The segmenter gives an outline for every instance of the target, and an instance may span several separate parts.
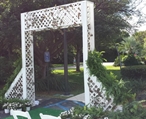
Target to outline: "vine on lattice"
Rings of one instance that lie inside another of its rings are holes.
[[[126,103],[134,99],[135,97],[135,95],[130,93],[129,89],[128,91],[127,89],[124,84],[125,84],[125,82],[121,80],[118,80],[114,74],[108,72],[104,66],[101,64],[103,63],[102,52],[92,51],[93,52],[89,52],[87,63],[87,65],[89,69],[90,75],[96,76],[98,81],[100,81],[102,84],[102,89],[106,90],[106,93],[105,93],[107,97],[108,97],[112,96],[113,98],[114,103],[117,104],[121,104]]]

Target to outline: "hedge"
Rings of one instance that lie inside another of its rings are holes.
[[[122,78],[137,79],[137,80],[140,79],[145,79],[146,77],[146,65],[135,65],[133,66],[124,66],[121,68],[121,72]]]

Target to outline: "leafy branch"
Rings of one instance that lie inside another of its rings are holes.
[[[90,75],[96,76],[99,81],[101,82],[103,87],[106,91],[106,95],[107,97],[112,96],[114,97],[114,103],[119,104],[123,104],[133,100],[135,96],[135,94],[131,94],[131,92],[125,87],[125,83],[122,79],[118,80],[116,76],[112,73],[106,70],[106,68],[102,65],[103,61],[102,55],[103,53],[104,52],[90,51],[88,55],[87,66],[88,66]]]

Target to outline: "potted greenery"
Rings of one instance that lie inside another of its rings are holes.
[[[3,108],[6,111],[6,113],[9,113],[10,112],[10,110],[14,109],[13,110],[22,110],[22,106],[23,106],[23,101],[19,99],[13,98],[13,99],[4,99]],[[7,110],[7,111],[6,110]],[[9,111],[8,110],[9,110]]]
[[[4,103],[2,107],[3,108],[5,113],[9,113],[10,111],[9,103],[7,102],[8,103]]]
[[[26,99],[25,101],[24,99],[24,107],[26,111],[29,111],[32,105],[31,106],[31,101]]]

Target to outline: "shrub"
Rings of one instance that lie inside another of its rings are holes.
[[[122,58],[124,57],[124,55],[120,55],[120,57],[119,56],[115,59],[115,61],[114,61],[114,66],[120,66],[120,60],[122,64]],[[120,59],[119,59],[120,58]]]
[[[121,68],[121,76],[124,78],[135,79],[139,80],[137,79],[145,79],[146,77],[146,72],[145,74],[146,70],[146,66],[144,65],[136,65],[134,66],[125,66]]]
[[[123,80],[117,79],[117,77],[113,74],[107,71],[105,67],[102,65],[103,61],[102,56],[102,52],[92,51],[94,52],[89,52],[87,63],[87,67],[88,65],[90,75],[96,76],[98,79],[102,84],[103,88],[105,88],[106,92],[106,95],[107,97],[112,96],[114,97],[114,103],[119,104],[125,103],[129,101],[133,100],[135,95],[130,93],[130,92],[125,86],[125,82]]]
[[[104,119],[102,118],[107,117],[108,113],[108,111],[104,111],[103,108],[99,107],[98,108],[96,107],[92,107],[86,106],[82,107],[76,106],[78,107],[73,108],[68,111],[63,112],[60,114],[61,118],[62,119],[85,119],[83,118],[88,119]]]
[[[6,109],[19,109],[23,107],[23,105],[24,101],[20,99],[16,98],[11,98],[13,99],[4,99],[3,102],[3,108]]]
[[[113,112],[109,114],[109,119],[145,119],[146,115],[146,110],[142,105],[141,103],[143,102],[134,101],[130,103],[124,105],[123,108],[122,112],[117,111],[119,112]]]
[[[12,61],[7,61],[9,60],[4,57],[0,57],[0,83],[5,83],[9,77],[12,73],[13,70]]]
[[[124,64],[126,66],[139,65],[141,64],[139,60],[133,55],[125,55],[122,60],[122,61]]]
[[[22,65],[21,67],[21,58],[20,58],[16,60],[13,64],[14,69],[12,73],[8,79],[7,80],[5,86],[4,85],[2,92],[1,90],[1,95],[4,96],[4,95],[9,88],[15,78],[21,69]]]
[[[90,107],[86,106],[82,107],[76,107],[68,111],[62,112],[60,116],[61,116],[61,119],[85,119],[83,118],[90,119],[103,119],[107,117],[109,119],[145,119],[146,115],[146,110],[142,105],[142,103],[145,101],[133,101],[133,102],[125,104],[122,109],[121,111],[114,111],[116,110],[110,111],[104,111],[103,108],[99,107],[98,108],[96,107]]]
[[[131,89],[131,92],[138,94],[144,91],[145,89],[146,91],[146,81],[141,79],[137,80],[133,79],[127,79],[127,78],[123,80],[127,81],[126,86],[128,89]]]

